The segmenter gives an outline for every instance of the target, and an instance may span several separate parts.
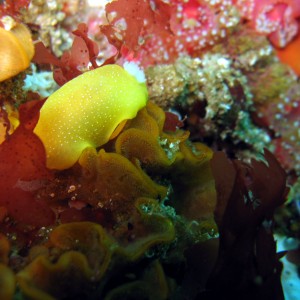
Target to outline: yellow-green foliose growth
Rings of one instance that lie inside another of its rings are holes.
[[[124,120],[134,118],[139,110],[145,106],[147,101],[148,95],[146,86],[144,82],[140,82],[137,78],[118,65],[108,65],[85,73],[75,78],[67,83],[49,97],[41,109],[39,120],[33,132],[42,140],[46,150],[47,160],[47,167],[53,169],[66,169],[74,165],[79,158],[83,150],[88,147],[98,147],[106,143],[118,125]]]

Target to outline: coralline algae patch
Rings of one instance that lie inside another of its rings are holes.
[[[195,57],[201,55],[202,51],[229,37],[236,26],[244,22],[254,29],[256,33],[267,36],[274,46],[282,48],[287,46],[297,35],[299,26],[297,18],[300,14],[300,6],[297,0],[285,1],[249,1],[238,0],[214,1],[198,1],[194,0],[188,1],[160,1],[150,2],[137,0],[133,1],[119,0],[106,5],[109,24],[101,26],[101,30],[107,37],[110,43],[126,56],[133,57],[145,66],[161,63],[171,63],[182,55],[189,55]],[[120,10],[120,6],[125,8]]]
[[[287,46],[295,37],[299,29],[299,24],[298,19],[300,15],[300,6],[299,1],[295,0],[281,1],[276,0],[272,1],[264,0],[260,1],[254,0],[246,1],[248,0],[236,0],[234,2],[242,16],[248,20],[257,33],[267,35],[273,45],[280,48]]]
[[[221,140],[230,142],[236,145],[243,143],[248,144],[252,149],[258,153],[270,145],[271,138],[268,132],[254,124],[251,117],[251,112],[255,110],[253,95],[249,82],[248,71],[249,67],[248,62],[252,59],[250,53],[248,58],[236,55],[235,61],[231,57],[230,52],[223,49],[223,53],[213,48],[214,51],[208,52],[201,57],[193,59],[185,57],[176,60],[174,64],[153,67],[149,67],[146,72],[148,78],[149,94],[150,99],[162,106],[167,107],[174,107],[184,115],[189,114],[187,122],[191,131],[192,137],[205,140],[211,137],[213,141]],[[263,59],[266,55],[267,49],[265,44],[261,50],[261,55],[256,56],[258,60]],[[168,89],[163,87],[168,85]],[[244,69],[240,66],[243,64]]]
[[[170,46],[168,49],[159,48],[159,45],[165,45],[164,41],[155,40],[151,43],[158,45],[158,49],[149,49],[150,55],[152,54],[154,61],[158,61],[159,57],[163,57],[167,61],[171,59],[172,55],[165,51],[175,52],[177,56],[179,56],[185,53],[194,56],[198,55],[201,50],[211,46],[227,36],[228,32],[239,22],[238,14],[230,1],[207,1],[200,3],[194,0],[183,3],[180,1],[170,2],[173,6],[173,11],[171,12],[170,25],[170,30],[174,33],[173,50]]]
[[[226,40],[220,42],[197,58],[181,57],[172,64],[154,66],[146,69],[148,81],[149,98],[161,106],[167,108],[175,108],[183,115],[189,115],[187,121],[192,138],[212,143],[213,147],[221,147],[242,157],[259,155],[265,147],[274,151],[285,168],[290,171],[300,172],[298,161],[299,145],[299,135],[297,123],[299,95],[300,86],[297,82],[297,77],[289,67],[279,62],[274,51],[265,37],[261,36],[257,37],[256,32],[246,26],[238,26]]]
[[[179,1],[162,1],[150,2],[137,0],[133,1],[122,0],[110,3],[106,6],[106,10],[109,15],[109,25],[105,25],[101,26],[101,30],[108,38],[109,42],[119,49],[122,41],[124,46],[134,52],[138,50],[137,59],[144,65],[159,63],[166,63],[171,62],[182,54],[187,54],[193,56],[197,56],[204,49],[216,43],[221,39],[226,37],[228,32],[239,22],[239,16],[237,11],[233,5],[232,1],[205,1],[201,2],[194,0],[185,2]],[[132,11],[137,17],[132,18]],[[118,10],[123,6],[124,10]],[[156,14],[158,10],[162,14]]]

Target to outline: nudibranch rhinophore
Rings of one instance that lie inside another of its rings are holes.
[[[144,76],[139,77],[134,74],[135,70],[131,63],[127,63],[128,71],[118,65],[107,65],[85,73],[68,82],[50,96],[46,101],[40,111],[40,118],[33,132],[41,139],[45,147],[47,159],[47,167],[51,169],[66,169],[74,165],[79,158],[84,149],[88,147],[98,147],[106,143],[110,138],[117,126],[125,120],[134,118],[139,110],[145,106],[148,98],[148,94]]]

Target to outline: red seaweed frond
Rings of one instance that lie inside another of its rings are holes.
[[[173,34],[170,29],[171,7],[170,5],[158,0],[150,2],[143,0],[118,0],[107,4],[105,9],[109,23],[108,25],[100,25],[101,31],[107,38],[110,44],[114,46],[123,57],[126,52],[126,57],[130,59],[135,56],[140,49],[144,47],[152,37],[167,37],[171,39]]]
[[[193,0],[185,1],[177,0],[171,1],[155,0],[151,1],[145,0],[117,0],[105,5],[106,12],[109,25],[100,26],[102,33],[105,34],[108,40],[121,54],[123,58],[131,60],[133,55],[130,52],[140,56],[132,59],[138,60],[143,66],[173,62],[180,55],[185,54],[193,56],[197,56],[206,48],[225,38],[229,28],[236,25],[237,19],[231,5],[231,0],[225,3],[218,1],[207,1]],[[122,49],[125,45],[129,50],[129,56],[124,56]]]
[[[241,14],[246,20],[250,21],[251,26],[259,33],[267,36],[273,45],[278,48],[284,48],[294,39],[299,31],[300,3],[298,0],[254,0],[252,5],[246,5],[248,1],[242,0],[233,0],[234,4],[238,9]]]
[[[54,55],[44,46],[42,42],[38,42],[35,46],[35,55],[33,61],[38,64],[51,64],[54,68],[53,75],[56,82],[61,86],[67,82],[81,74],[85,71],[90,69],[94,69],[98,67],[96,60],[99,50],[97,43],[92,40],[88,37],[88,33],[86,24],[81,23],[73,33],[75,36],[72,46],[70,50],[64,52],[61,58],[59,59]]]
[[[30,2],[30,0],[5,0],[0,2],[0,18],[3,16],[8,15],[17,19],[18,19],[21,10],[27,8]]]
[[[44,147],[42,143],[33,131],[38,119],[40,109],[44,102],[39,101],[30,101],[23,104],[19,107],[20,120],[20,124],[16,130],[0,145],[0,207],[5,208],[14,225],[20,228],[31,228],[45,226],[53,223],[54,219],[54,214],[46,202],[40,201],[35,196],[34,191],[38,189],[45,181],[53,178],[53,173],[46,168],[46,155]]]

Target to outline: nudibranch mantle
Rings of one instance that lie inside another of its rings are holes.
[[[88,147],[99,147],[107,142],[118,125],[123,121],[134,118],[139,110],[145,106],[148,98],[148,94],[145,82],[140,82],[137,78],[118,65],[107,65],[85,73],[68,82],[50,96],[46,101],[40,111],[40,118],[33,132],[42,140],[45,147],[47,158],[47,167],[51,169],[57,169],[61,170],[66,169],[74,165],[79,158],[84,149]]]

